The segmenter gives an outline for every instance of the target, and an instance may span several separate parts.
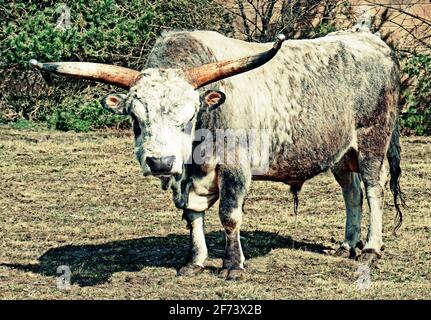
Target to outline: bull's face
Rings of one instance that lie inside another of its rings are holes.
[[[198,91],[185,79],[181,70],[171,69],[145,69],[138,82],[132,87],[127,95],[119,94],[109,95],[102,99],[102,105],[109,110],[117,114],[130,115],[132,118],[135,137],[135,149],[137,158],[142,168],[144,175],[167,176],[181,174],[184,163],[189,160],[192,154],[192,146],[196,115],[201,108],[207,108],[211,110],[223,103],[225,94],[217,91],[208,91],[200,96]]]

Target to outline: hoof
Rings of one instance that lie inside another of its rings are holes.
[[[377,252],[373,249],[363,249],[360,255],[357,259],[360,262],[375,266],[380,258],[381,258],[381,254]]]
[[[340,246],[335,252],[333,255],[337,257],[350,258],[355,258],[356,256],[356,252],[354,248],[347,249],[347,248]]]
[[[240,280],[242,279],[245,272],[245,269],[239,268],[222,268],[219,272],[219,277],[222,278],[226,280],[234,280],[232,281]]]
[[[194,264],[190,263],[185,266],[184,266],[177,272],[177,276],[194,276],[199,274],[203,272],[205,268],[201,266]]]

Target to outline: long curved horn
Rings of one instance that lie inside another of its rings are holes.
[[[251,56],[229,60],[225,60],[213,63],[206,64],[201,66],[192,68],[184,71],[187,81],[197,89],[213,82],[251,70],[260,66],[271,60],[276,54],[281,47],[282,43],[286,39],[284,35],[279,34],[273,48],[265,52]]]
[[[30,66],[47,72],[78,78],[97,81],[117,86],[125,89],[129,89],[139,80],[141,73],[132,69],[123,67],[105,64],[82,62],[61,62],[39,63],[37,60],[33,59],[29,61]]]

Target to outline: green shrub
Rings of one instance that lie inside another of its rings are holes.
[[[51,114],[47,116],[47,120],[50,128],[51,128],[63,131],[68,131],[85,132],[91,130],[102,129],[109,127],[124,128],[130,126],[130,121],[128,117],[113,115],[102,108],[98,101],[85,102],[83,99],[71,98],[66,98],[63,102],[64,106],[56,110]]]
[[[45,123],[41,122],[35,122],[28,120],[24,119],[20,119],[12,123],[12,128],[19,130],[29,130],[27,129],[36,130],[46,130],[48,129]]]
[[[404,64],[403,71],[408,78],[402,86],[402,98],[401,102],[405,105],[405,111],[402,115],[401,120],[401,124],[404,129],[412,131],[418,135],[431,135],[431,55],[419,54],[414,54],[411,56],[401,58]]]
[[[230,26],[230,15],[221,7],[208,0],[85,0],[65,1],[64,5],[52,0],[42,0],[36,1],[22,0],[10,1],[0,0],[0,93],[0,118],[3,123],[23,119],[38,121],[49,121],[51,126],[60,130],[69,130],[84,131],[97,128],[124,126],[127,122],[107,114],[96,102],[104,95],[116,89],[109,86],[57,77],[49,81],[53,83],[49,87],[37,71],[29,70],[28,61],[33,58],[43,61],[84,61],[114,64],[141,70],[148,54],[156,38],[163,30],[176,29],[216,29],[220,26]],[[59,26],[58,21],[66,5],[70,10],[70,25],[64,24]]]
[[[14,123],[12,127],[19,130],[27,129],[31,128],[31,122],[25,119],[20,119]]]
[[[337,28],[333,23],[323,22],[316,27],[315,33],[315,37],[322,37],[328,34],[337,30]]]

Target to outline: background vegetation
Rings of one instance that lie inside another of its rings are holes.
[[[239,0],[225,1],[203,0],[90,0],[66,1],[60,4],[52,0],[29,1],[20,0],[12,1],[0,0],[0,123],[11,123],[18,128],[27,128],[35,122],[60,130],[86,131],[107,128],[124,128],[130,126],[128,118],[110,115],[100,107],[98,100],[109,92],[119,90],[105,85],[54,77],[43,79],[40,73],[29,69],[27,65],[29,59],[34,58],[44,61],[88,61],[114,64],[139,69],[143,67],[148,53],[158,35],[165,30],[178,29],[208,29],[258,42],[270,41],[278,32],[283,32],[290,38],[311,38],[318,37],[355,22],[356,17],[347,0]],[[421,16],[412,16],[405,7],[384,5],[377,1],[368,1],[373,5],[381,7],[380,20],[374,23],[376,30],[393,17],[386,11],[397,12],[396,18],[402,15],[417,20],[417,27],[409,31],[407,38],[411,42],[408,47],[399,45],[402,39],[386,39],[398,52],[403,68],[402,103],[404,107],[401,121],[404,132],[422,135],[431,134],[431,112],[429,107],[431,98],[431,61],[429,36],[420,31],[431,27],[431,21]]]
[[[173,29],[215,29],[229,34],[229,14],[210,0],[124,0],[87,0],[67,1],[62,4],[52,0],[30,1],[8,1],[0,0],[0,74],[0,122],[18,122],[24,127],[29,125],[28,121],[41,121],[56,129],[82,131],[110,127],[120,128],[129,125],[129,120],[123,117],[115,117],[100,108],[98,99],[114,88],[104,85],[58,78],[43,79],[40,73],[29,69],[27,63],[32,57],[42,61],[86,61],[116,64],[141,70],[144,64],[146,57],[156,38],[162,31]]]

